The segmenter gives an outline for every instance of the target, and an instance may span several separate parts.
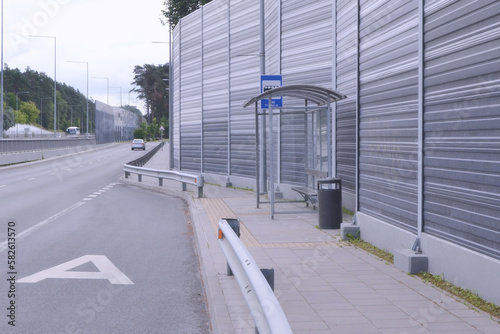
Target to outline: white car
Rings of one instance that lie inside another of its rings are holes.
[[[132,141],[131,150],[138,149],[146,150],[146,145],[143,139],[135,139]]]

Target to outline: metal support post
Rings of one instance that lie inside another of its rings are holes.
[[[239,239],[240,237],[240,224],[239,219],[227,218],[223,218],[220,220],[226,220],[229,225],[238,237]],[[229,263],[227,263],[227,276],[233,276],[233,273],[229,265]]]

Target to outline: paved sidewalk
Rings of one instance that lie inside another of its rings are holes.
[[[124,181],[185,198],[190,204],[192,220],[213,329],[213,333],[255,333],[254,323],[235,278],[226,276],[226,262],[216,238],[217,224],[221,218],[238,218],[241,223],[241,238],[260,268],[275,268],[275,292],[294,333],[381,333],[385,334],[466,333],[500,333],[500,324],[485,313],[476,311],[417,278],[397,270],[394,266],[364,251],[342,242],[339,237],[339,230],[320,230],[315,227],[318,223],[318,212],[306,207],[304,203],[277,203],[275,219],[271,221],[269,205],[262,205],[260,209],[256,209],[254,192],[226,188],[208,184],[204,189],[205,198],[197,199],[197,188],[188,186],[188,191],[183,193],[181,183],[164,180],[163,188],[158,186],[158,180],[146,177],[139,183],[135,174]],[[168,145],[158,152],[145,167],[156,169],[168,169]]]

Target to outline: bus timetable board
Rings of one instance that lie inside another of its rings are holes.
[[[267,91],[275,88],[282,87],[282,75],[261,75],[261,94]],[[283,99],[280,95],[280,97],[275,97],[271,99],[271,104],[272,102],[271,108],[283,108]],[[269,109],[269,100],[264,98],[261,102],[261,109]]]

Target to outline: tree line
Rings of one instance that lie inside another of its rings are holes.
[[[212,1],[210,0],[165,0],[164,3],[165,9],[161,11],[166,20],[161,22],[165,25],[169,23],[172,27],[176,26],[181,18],[198,9],[202,6]]]
[[[12,69],[5,65],[4,70],[4,131],[17,123],[38,125],[49,130],[54,130],[54,81],[44,73],[37,72],[28,67],[24,72],[17,69]],[[62,131],[71,126],[78,126],[85,132],[87,107],[86,96],[74,88],[58,81],[56,89],[57,112],[56,129]],[[93,128],[93,120],[91,115],[94,115],[95,107],[95,103],[89,100],[89,133]]]
[[[44,73],[40,73],[28,68],[23,72],[18,69],[11,69],[5,64],[4,73],[4,131],[17,123],[26,124],[37,124],[48,130],[54,130],[54,80]],[[169,92],[169,83],[168,70],[169,64],[157,65],[146,64],[135,66],[133,72],[135,76],[132,84],[136,87],[132,91],[139,93],[139,98],[145,101],[147,126],[155,129],[161,125],[168,128]],[[57,83],[56,95],[57,109],[56,130],[64,130],[70,126],[77,126],[86,132],[86,97],[79,91],[63,83]],[[212,0],[164,0],[165,9],[160,12],[165,18],[161,23],[175,26],[181,18],[210,2]],[[92,116],[96,110],[94,101],[89,101],[89,133],[94,128]],[[135,107],[125,109],[140,113]],[[155,130],[145,132],[154,136]]]
[[[169,117],[169,100],[170,88],[169,68],[170,64],[157,65],[149,64],[135,66],[133,72],[135,76],[132,83],[135,87],[132,91],[138,93],[138,97],[145,101],[146,109],[146,117],[147,123],[143,123],[134,133],[135,138],[153,139],[160,137],[160,126],[164,128],[164,137],[168,137]],[[172,28],[178,23],[181,18],[203,6],[212,0],[164,0],[165,9],[161,11],[161,15],[166,19],[160,21],[165,25],[169,24]]]

